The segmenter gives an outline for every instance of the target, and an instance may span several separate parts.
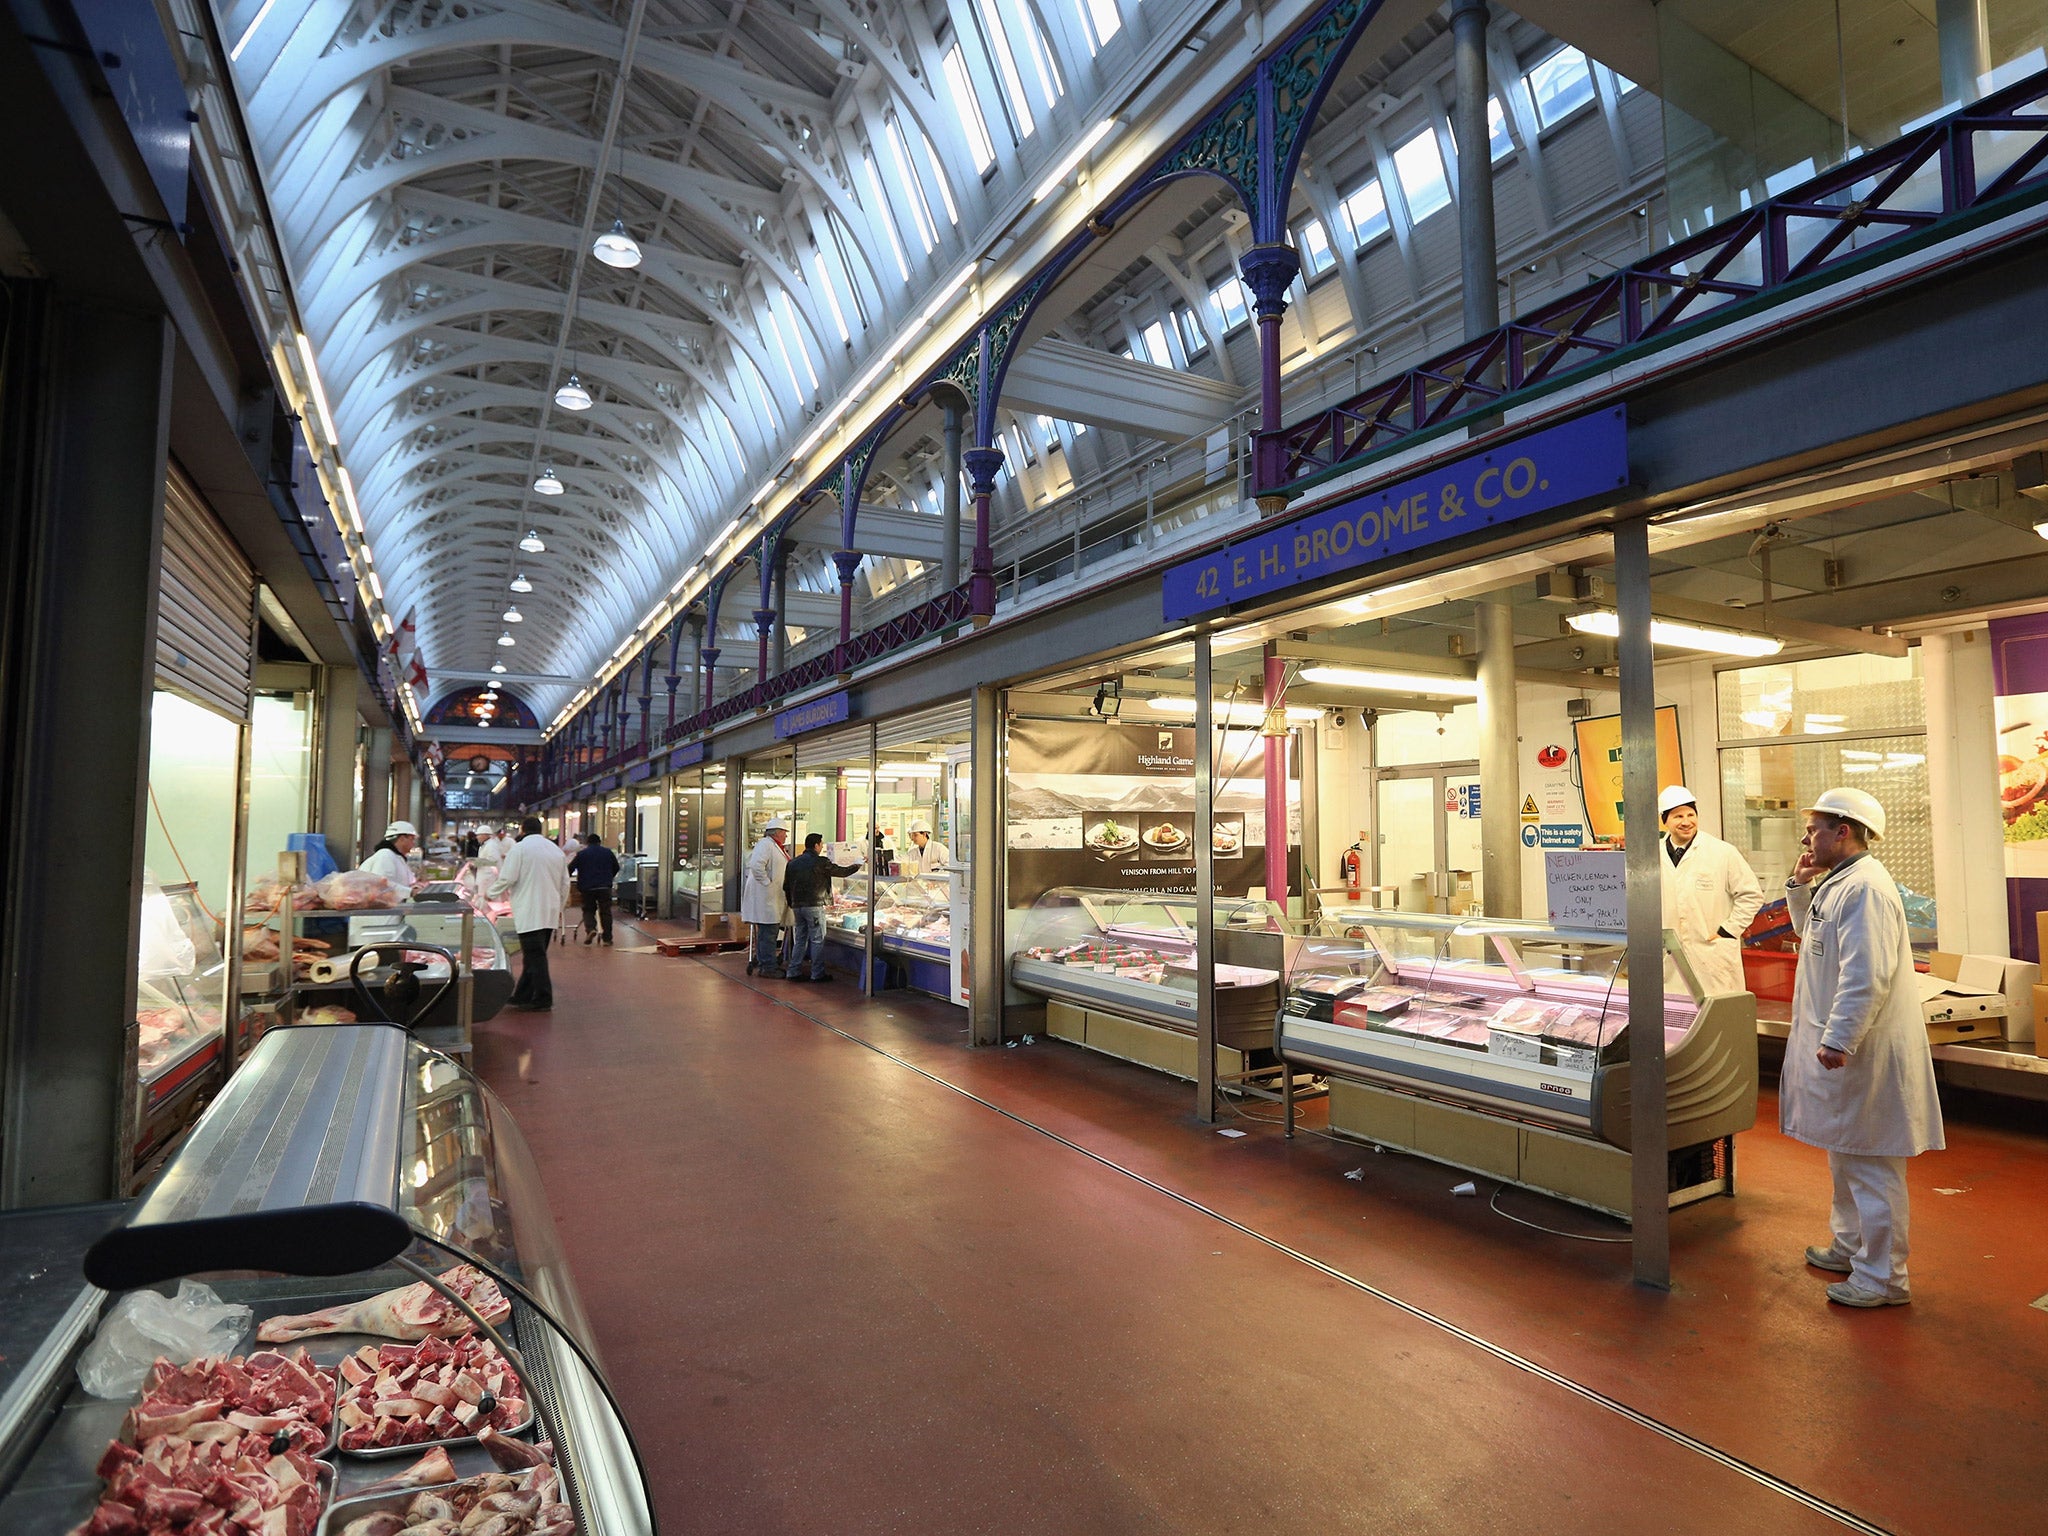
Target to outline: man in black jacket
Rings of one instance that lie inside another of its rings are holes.
[[[612,896],[620,866],[616,856],[602,844],[600,833],[590,832],[585,839],[586,845],[569,863],[569,872],[580,893],[586,946],[598,938],[601,923],[602,942],[608,946],[613,944],[612,921]]]
[[[807,834],[802,853],[790,861],[784,873],[783,890],[792,912],[793,937],[786,980],[824,982],[830,979],[825,972],[823,907],[830,894],[830,879],[852,875],[862,867],[859,862],[844,867],[832,863],[821,854],[822,834]],[[808,978],[802,973],[807,956],[809,965]]]

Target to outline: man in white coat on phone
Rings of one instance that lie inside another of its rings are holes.
[[[1830,1244],[1806,1249],[1808,1264],[1849,1277],[1826,1288],[1828,1301],[1857,1308],[1909,1303],[1907,1159],[1945,1146],[1931,1053],[1921,1008],[1904,908],[1893,877],[1867,849],[1883,835],[1887,819],[1882,805],[1866,791],[1837,787],[1823,792],[1807,810],[1803,852],[1787,885],[1788,910],[1801,939],[1792,1021],[1780,1084],[1781,1127],[1787,1135],[1827,1151],[1833,1182]]]
[[[1732,845],[1700,828],[1695,796],[1682,785],[1672,785],[1659,796],[1659,812],[1664,834],[1662,842],[1664,924],[1674,932],[1703,991],[1709,995],[1747,991],[1742,965],[1740,938],[1762,906],[1762,888],[1750,866]]]

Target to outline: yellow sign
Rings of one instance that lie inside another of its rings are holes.
[[[1620,715],[1575,721],[1575,737],[1582,779],[1581,790],[1591,837],[1596,842],[1619,840],[1623,829],[1623,771]],[[1677,706],[1662,706],[1656,711],[1658,791],[1685,782]]]
[[[1540,822],[1541,814],[1532,795],[1526,795],[1520,813],[1522,820],[1530,822]]]

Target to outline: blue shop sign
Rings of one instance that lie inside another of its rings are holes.
[[[792,707],[777,714],[774,723],[774,738],[779,740],[843,722],[850,718],[850,693],[845,689],[833,694]]]
[[[1164,618],[1170,624],[1407,553],[1478,529],[1506,526],[1526,517],[1618,491],[1629,483],[1624,411],[1618,408],[1595,412],[1347,500],[1296,520],[1262,528],[1209,554],[1170,568],[1162,578]]]
[[[603,794],[618,788],[621,782],[621,777],[617,774],[611,774],[597,780],[595,786],[595,793]]]
[[[636,783],[644,781],[652,777],[655,771],[653,763],[649,761],[634,766],[627,771],[625,777],[627,784]]]
[[[698,741],[677,748],[670,754],[667,765],[670,772],[701,763],[704,759],[708,748],[708,741]]]

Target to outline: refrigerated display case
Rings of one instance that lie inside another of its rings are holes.
[[[1195,962],[1198,907],[1194,897],[1060,886],[1044,893],[1030,909],[1011,916],[1019,944],[1011,959],[1011,981],[1021,989],[1080,1009],[1097,1010],[1186,1034],[1195,1032],[1197,1008]],[[1263,900],[1228,898],[1216,901],[1212,917],[1217,943],[1213,997],[1217,1042],[1241,1051],[1270,1046],[1277,1002],[1286,924],[1276,904]]]
[[[161,1431],[157,1463],[175,1466],[188,1445],[260,1431],[259,1460],[297,1454],[286,1483],[312,1481],[334,1532],[375,1506],[348,1502],[365,1485],[411,1469],[436,1441],[457,1480],[492,1474],[513,1461],[541,1462],[550,1443],[557,1489],[580,1536],[645,1536],[656,1528],[642,1462],[607,1383],[527,1145],[497,1097],[463,1067],[388,1024],[279,1029],[265,1036],[141,1199],[131,1205],[0,1214],[0,1267],[17,1302],[0,1322],[6,1352],[0,1394],[0,1531],[63,1532],[90,1519],[127,1451],[108,1452],[142,1393],[98,1399],[82,1390],[76,1365],[119,1291],[174,1288],[191,1276],[254,1314],[231,1355],[306,1348],[317,1380],[363,1350],[406,1349],[394,1331],[319,1333],[280,1343],[257,1337],[263,1323],[412,1288],[411,1303],[441,1315],[435,1331],[466,1353],[488,1338],[510,1363],[509,1383],[530,1410],[499,1409],[455,1392],[474,1411],[434,1418],[425,1399],[377,1400],[344,1372],[340,1403],[309,1393],[319,1433],[302,1444],[267,1420],[238,1427],[222,1412]],[[454,1284],[491,1326],[482,1330],[422,1276],[445,1276],[461,1264],[480,1270],[485,1289]],[[479,1414],[504,1418],[496,1454],[471,1433]],[[234,1496],[268,1498],[279,1490],[244,1478]],[[211,1483],[194,1493],[202,1510],[222,1491]],[[395,1452],[363,1441],[409,1440]]]
[[[136,1071],[137,1083],[133,1165],[139,1168],[189,1124],[224,1071],[223,1013],[228,972],[212,918],[204,911],[192,882],[162,886],[146,878],[141,910],[138,970]]]
[[[435,899],[396,907],[292,911],[292,926],[296,937],[326,945],[325,951],[302,968],[293,988],[298,1007],[325,1005],[360,1012],[360,1000],[349,977],[349,957],[365,945],[411,942],[435,946],[461,957],[467,916],[471,971],[471,1023],[492,1019],[510,998],[515,982],[508,949],[488,903],[479,900]],[[425,1029],[447,1030],[457,1026],[459,1003],[454,986],[433,1000],[418,1024]],[[447,962],[431,956],[418,975],[429,987],[448,978]],[[365,965],[363,979],[375,994],[390,975],[389,964]]]
[[[1415,1141],[1460,1141],[1456,1120],[1425,1134],[1401,1130],[1430,1119],[1418,1100],[1624,1152],[1632,1146],[1626,941],[1620,934],[1559,928],[1535,921],[1469,918],[1359,907],[1325,912],[1322,933],[1290,946],[1284,1002],[1275,1025],[1274,1042],[1284,1061],[1332,1080],[1332,1127],[1531,1184],[1604,1209],[1627,1210],[1625,1160],[1593,1180],[1606,1192],[1595,1197],[1554,1168],[1542,1178],[1518,1178],[1517,1171],[1533,1155],[1554,1165],[1573,1161],[1548,1142],[1494,1138],[1495,1147],[1517,1146],[1514,1170],[1487,1159],[1486,1136],[1467,1127],[1461,1156]],[[1664,1010],[1668,1146],[1677,1154],[1715,1146],[1713,1158],[1691,1157],[1675,1193],[1732,1193],[1732,1136],[1754,1124],[1757,1095],[1755,1002],[1747,993],[1704,996],[1680,954],[1666,983]],[[1401,1098],[1384,1102],[1338,1091],[1346,1084]]]
[[[952,883],[951,876],[875,876],[874,936],[876,951],[893,962],[891,979],[941,1000],[951,1000],[953,963]]]

